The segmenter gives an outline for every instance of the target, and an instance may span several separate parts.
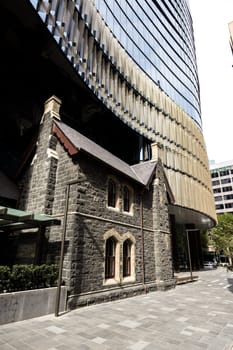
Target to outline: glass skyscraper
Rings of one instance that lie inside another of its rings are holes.
[[[7,120],[1,131],[1,149],[9,150],[1,153],[2,171],[11,177],[20,165],[20,159],[40,122],[41,111],[46,100],[54,94],[62,100],[63,120],[87,137],[130,165],[150,161],[153,153],[152,148],[156,144],[158,157],[161,161],[170,187],[174,197],[174,203],[169,203],[169,211],[175,225],[185,230],[186,226],[201,230],[213,226],[216,221],[216,216],[207,154],[202,129],[199,89],[192,20],[188,1],[181,0],[39,0],[30,0],[14,4],[6,3],[2,6],[2,21],[4,29],[4,64],[2,70],[3,83],[2,94],[2,111]],[[12,104],[10,96],[17,96],[16,111],[7,108]],[[14,121],[14,142],[8,142],[12,124],[10,120]],[[8,162],[9,156],[8,151],[13,162]]]
[[[179,222],[184,223],[186,219],[201,227],[211,225],[215,219],[215,212],[208,161],[202,130],[199,89],[192,22],[188,1],[182,0],[145,0],[141,1],[113,0],[71,0],[66,2],[55,0],[49,2],[41,0],[33,0],[31,2],[79,76],[103,104],[119,119],[144,139],[144,144],[157,143],[164,168],[176,200],[176,205],[171,210]],[[188,211],[185,216],[181,213],[181,207]]]
[[[170,184],[176,200],[171,210],[181,224],[190,223],[199,227],[211,226],[216,218],[212,191],[208,160],[202,130],[199,89],[192,22],[188,1],[182,0],[147,0],[141,1],[113,0],[109,1],[99,0],[52,1],[34,0],[31,2],[77,73],[104,106],[127,126],[143,138],[142,149],[155,142],[159,149],[159,156],[162,161]],[[141,150],[140,160],[150,159],[150,150]]]
[[[129,55],[146,74],[157,84],[178,104],[201,126],[199,90],[199,86],[196,63],[195,49],[193,36],[192,21],[188,5],[185,1],[151,1],[130,1],[124,0],[120,1],[114,0],[109,1],[99,0],[95,0],[95,4],[109,27]]]
[[[23,0],[0,2],[0,15],[2,30],[1,99],[1,112],[4,119],[0,129],[0,201],[6,220],[8,207],[29,212],[45,214],[61,219],[63,226],[29,232],[22,232],[7,239],[3,236],[0,242],[2,264],[29,263],[59,262],[68,291],[67,304],[71,307],[133,295],[150,290],[165,289],[175,285],[174,272],[191,264],[194,270],[202,266],[200,233],[216,224],[216,215],[208,159],[202,129],[199,89],[192,21],[188,1],[180,0]],[[12,225],[2,224],[3,230],[18,228],[18,217]],[[27,214],[20,227],[29,228]],[[64,239],[64,253],[61,242],[62,234]]]

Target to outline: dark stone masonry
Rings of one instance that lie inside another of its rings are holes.
[[[174,286],[174,282],[171,252],[171,239],[168,209],[168,201],[173,199],[159,158],[131,167],[64,124],[59,119],[59,109],[60,101],[53,96],[45,105],[45,112],[42,118],[34,156],[30,165],[25,170],[21,180],[21,194],[20,207],[25,210],[30,210],[46,213],[62,220],[62,224],[46,230],[41,255],[46,262],[59,262],[63,224],[66,224],[64,261],[63,266],[63,280],[68,289],[68,307],[73,309],[77,306],[123,298],[152,290],[169,288]],[[110,196],[114,196],[115,205],[111,206],[108,202]],[[114,183],[114,192],[109,192],[110,180]],[[64,223],[65,210],[68,222]],[[68,208],[64,207],[68,197]],[[112,244],[111,249],[107,245]]]

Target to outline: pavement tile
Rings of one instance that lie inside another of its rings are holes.
[[[132,328],[132,329],[140,326],[142,324],[135,321],[129,320],[125,320],[123,321],[118,323],[119,325],[127,328]]]
[[[170,338],[172,337],[168,338],[165,338],[165,342],[169,343],[167,344],[175,345],[179,345],[181,342],[182,341],[175,338]]]
[[[175,345],[175,344],[172,345],[164,341],[162,341],[158,340],[160,341],[156,341],[147,346],[144,350],[177,350],[179,349],[179,345]]]
[[[219,337],[217,337],[214,341],[214,342],[209,345],[208,350],[225,350],[229,348],[230,348],[231,344],[231,342],[228,338],[224,337],[225,338]]]
[[[0,326],[0,350],[205,350],[233,350],[233,323],[232,319],[233,309],[233,290],[224,287],[232,282],[228,281],[229,276],[222,268],[212,271],[202,271],[198,273],[201,279],[192,283],[180,285],[167,292],[158,291],[143,295],[104,304],[95,305],[65,313],[57,317],[50,315]]]
[[[209,333],[209,329],[201,328],[197,327],[190,326],[186,327],[186,330],[193,332],[194,332]]]
[[[14,350],[17,348],[10,346],[12,345],[6,344],[2,344],[1,346],[1,350]]]
[[[93,338],[92,341],[97,344],[103,344],[106,340],[106,339],[99,337],[95,337],[97,338]]]
[[[50,326],[45,329],[55,334],[60,334],[65,332],[67,331],[59,327],[55,326]]]
[[[111,326],[108,324],[107,324],[101,323],[103,324],[99,324],[98,327],[103,329],[107,329]]]
[[[177,309],[175,308],[167,307],[163,307],[159,309],[166,312],[173,312]]]
[[[197,342],[191,341],[189,343],[188,341],[185,345],[185,348],[184,345],[180,345],[183,346],[179,349],[192,350],[201,350],[206,349],[208,348],[206,344],[202,344]]]
[[[189,318],[185,317],[180,317],[175,320],[179,322],[184,322],[188,321]]]
[[[191,336],[193,333],[189,331],[183,330],[179,333],[186,336]]]
[[[127,349],[134,350],[142,350],[146,347],[148,347],[146,346],[151,344],[148,342],[143,341],[139,341],[135,343],[128,347]]]
[[[19,338],[20,339],[15,339],[13,336],[13,338],[9,340],[8,344],[20,350],[24,350],[31,349],[30,344],[28,344],[24,342]],[[1,346],[0,348],[1,350]]]

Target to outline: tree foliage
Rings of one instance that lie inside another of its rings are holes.
[[[209,232],[211,241],[212,241],[215,246],[216,252],[216,253],[220,255],[221,254],[226,255],[229,259],[229,260],[232,265],[233,247],[233,214],[229,213],[225,213],[223,214],[219,214],[218,217],[218,223],[216,227],[212,228]]]
[[[200,235],[202,250],[204,251],[208,251],[209,241],[208,236],[208,232],[206,229],[205,231],[201,231],[201,235]]]

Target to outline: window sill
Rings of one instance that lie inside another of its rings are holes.
[[[120,208],[119,207],[115,207],[107,206],[107,209],[117,212],[120,212]]]
[[[124,277],[122,280],[122,284],[123,283],[135,282],[136,280],[135,276],[126,276],[128,277]]]
[[[126,212],[128,211],[122,211],[123,214],[129,216],[133,217],[133,212],[132,211]]]
[[[110,279],[105,279],[103,283],[104,286],[115,285],[120,283],[120,280],[118,280],[114,278],[108,278]]]

